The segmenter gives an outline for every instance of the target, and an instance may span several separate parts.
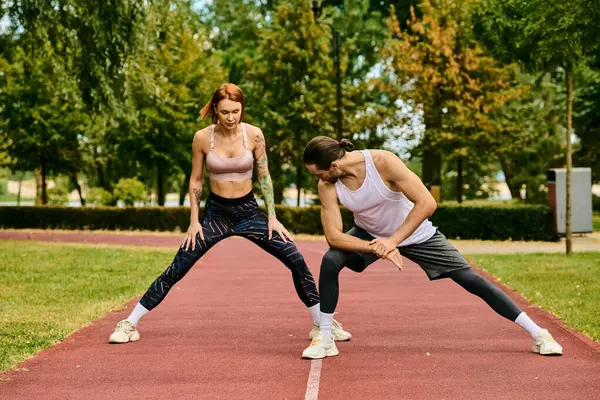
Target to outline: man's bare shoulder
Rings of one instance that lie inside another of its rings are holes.
[[[320,195],[330,195],[332,194],[337,196],[336,193],[335,188],[335,184],[323,180],[319,180],[318,185],[318,191]]]
[[[390,164],[394,164],[402,161],[397,155],[389,151],[385,150],[369,150],[373,160],[378,170],[383,170],[386,166],[390,166]]]
[[[409,171],[406,167],[404,162],[395,154],[386,150],[371,150],[371,155],[376,168],[379,174],[384,181],[391,183],[407,173]]]

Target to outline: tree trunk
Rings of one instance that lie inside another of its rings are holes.
[[[47,205],[48,201],[47,190],[47,164],[45,158],[42,158],[41,167],[40,169],[41,173],[41,200],[43,205]]]
[[[441,202],[441,183],[442,157],[440,153],[432,142],[434,137],[438,134],[442,126],[442,111],[440,94],[436,95],[431,108],[425,110],[424,121],[426,128],[425,135],[422,142],[424,144],[422,181],[432,194],[436,201]]]
[[[83,198],[81,187],[79,183],[78,182],[76,174],[73,173],[71,176],[71,180],[77,191],[80,199],[81,206],[85,206],[86,203],[84,197]]]
[[[515,187],[514,186],[513,180],[512,161],[508,158],[501,157],[501,166],[505,177],[505,181],[508,187],[511,194],[512,199],[521,199],[520,192],[519,188]]]
[[[297,204],[298,208],[301,204],[300,202],[301,200],[302,180],[302,172],[303,168],[304,168],[301,160],[299,158],[297,166],[297,177],[296,181],[297,195]]]
[[[36,206],[38,206],[42,204],[42,195],[41,197],[42,189],[42,181],[41,172],[39,168],[34,169],[34,174],[36,185],[35,207]]]
[[[97,162],[96,167],[98,179],[98,186],[106,190],[109,190],[104,171],[102,164],[98,163]]]
[[[457,201],[458,203],[462,203],[463,197],[463,162],[462,157],[459,157],[457,161]]]
[[[284,189],[284,185],[281,179],[277,179],[273,181],[274,193],[274,200],[275,204],[281,204],[283,201],[284,196],[283,195]]]
[[[179,205],[183,207],[185,200],[185,198],[189,190],[189,181],[191,176],[191,172],[185,172],[185,177],[183,182],[180,188],[179,197]]]
[[[428,151],[424,151],[423,158],[423,182],[425,185],[436,198],[435,192],[441,193],[441,172],[442,160],[441,153],[434,151]],[[441,201],[441,197],[436,199],[437,202]]]
[[[157,166],[157,202],[158,206],[164,206],[165,200],[164,176],[164,172],[161,164],[159,163]]]
[[[572,226],[571,222],[572,216],[571,176],[572,164],[572,147],[571,143],[572,123],[572,103],[573,81],[573,72],[570,67],[567,71],[567,141],[567,155],[566,178],[566,252],[568,255],[572,253]]]
[[[19,175],[17,199],[17,206],[20,206],[21,193],[22,187],[22,182],[24,173],[22,171]]]

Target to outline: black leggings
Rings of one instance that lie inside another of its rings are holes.
[[[339,274],[345,266],[356,272],[362,272],[370,264],[360,254],[331,249],[325,255],[322,261],[319,282],[319,290],[321,294],[321,311],[325,313],[333,313],[337,305],[339,294]],[[522,310],[502,291],[472,269],[468,268],[449,272],[443,276],[450,278],[471,293],[481,298],[495,311],[502,316],[514,322]]]
[[[149,310],[157,306],[165,297],[174,284],[182,279],[197,261],[214,245],[225,238],[236,235],[247,238],[278,259],[291,271],[294,284],[297,293],[302,302],[308,307],[319,304],[319,297],[314,279],[304,260],[303,256],[292,241],[283,242],[277,232],[273,232],[271,240],[268,240],[268,218],[260,210],[252,193],[238,199],[226,199],[211,193],[207,200],[202,225],[204,240],[196,236],[195,250],[187,250],[180,248],[170,266],[154,281],[141,299],[140,304]]]

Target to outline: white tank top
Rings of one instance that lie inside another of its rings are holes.
[[[360,151],[365,158],[366,170],[366,177],[360,188],[354,191],[349,189],[339,180],[335,183],[336,192],[340,203],[353,212],[355,224],[375,237],[389,237],[403,224],[414,205],[403,193],[390,190],[383,181],[377,170],[369,150]],[[399,246],[405,246],[424,242],[431,238],[437,230],[427,218],[409,237],[402,242]]]

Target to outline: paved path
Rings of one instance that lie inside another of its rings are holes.
[[[32,230],[0,230],[0,239],[33,240],[64,242],[76,242],[106,244],[121,244],[172,248],[181,242],[182,234],[163,232],[158,233],[148,232],[74,231]],[[463,254],[500,253],[534,253],[541,252],[548,253],[565,251],[565,245],[564,240],[557,242],[496,241],[466,240],[450,240]],[[586,234],[573,237],[573,251],[600,251],[600,233]],[[297,235],[296,240],[303,241],[319,241],[324,242],[324,236]]]
[[[409,262],[402,274],[386,262],[380,260],[360,275],[344,269],[341,275],[342,294],[336,316],[354,336],[350,342],[339,344],[341,356],[318,362],[301,361],[300,354],[309,343],[306,336],[311,324],[308,314],[296,297],[289,273],[281,264],[248,241],[229,239],[216,245],[171,292],[165,301],[141,322],[141,342],[124,345],[110,345],[105,342],[115,323],[127,315],[134,303],[130,303],[126,310],[113,313],[68,337],[65,341],[19,365],[19,369],[0,376],[0,399],[22,400],[29,399],[328,399],[360,400],[369,399],[508,399],[512,400],[597,399],[600,392],[600,346],[566,329],[552,317],[518,300],[525,310],[541,325],[548,328],[565,348],[565,356],[549,358],[530,353],[531,339],[520,328],[493,313],[486,304],[448,280],[429,282],[417,266]],[[93,240],[153,246],[167,240],[159,235],[108,235]],[[319,241],[300,241],[299,245],[314,273],[327,246]]]

